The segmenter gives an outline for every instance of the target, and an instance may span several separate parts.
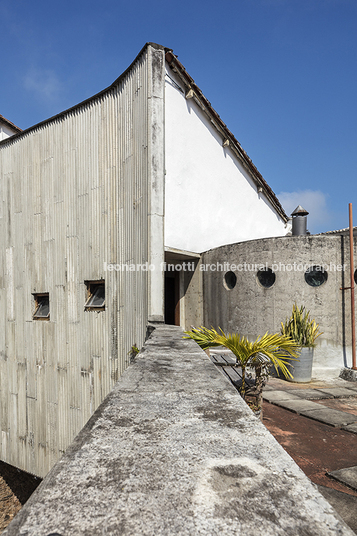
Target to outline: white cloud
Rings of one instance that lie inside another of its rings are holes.
[[[308,228],[311,233],[314,233],[326,231],[333,218],[333,215],[327,205],[327,195],[320,191],[306,190],[300,190],[302,191],[288,192],[281,192],[278,197],[288,216],[292,213],[295,208],[299,205],[309,212],[308,221]]]
[[[26,75],[24,79],[25,88],[37,94],[40,99],[44,99],[48,102],[52,102],[58,99],[60,93],[61,85],[57,76],[55,72],[51,70],[43,70],[35,68],[31,68]]]

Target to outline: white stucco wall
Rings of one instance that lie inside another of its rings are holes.
[[[18,132],[14,129],[12,129],[8,126],[0,121],[0,141],[9,137],[16,133]]]
[[[170,77],[180,84],[178,79],[167,65],[165,92],[165,166],[166,170],[165,191],[165,246],[197,252],[202,252],[221,245],[259,238],[285,235],[288,229],[263,194],[258,194],[256,186],[231,149],[222,147],[223,139],[193,99],[187,99]]]

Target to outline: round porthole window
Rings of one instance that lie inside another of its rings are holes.
[[[228,271],[224,276],[224,285],[228,290],[232,290],[236,285],[237,281],[237,278],[234,272],[230,271]]]
[[[268,268],[263,270],[259,270],[257,273],[257,278],[260,284],[265,288],[269,288],[273,286],[275,282],[276,278],[276,276],[272,269]]]
[[[305,273],[305,280],[307,284],[313,287],[317,287],[320,286],[326,282],[328,277],[328,273],[320,266],[311,266]]]
[[[354,281],[356,285],[357,283],[357,268],[354,273]]]

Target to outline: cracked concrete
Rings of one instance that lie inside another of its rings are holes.
[[[264,536],[308,534],[312,536],[349,535],[353,533],[258,419],[253,414],[230,383],[224,378],[202,350],[192,340],[183,340],[181,328],[162,326],[156,329],[135,361],[122,376],[112,391],[4,533],[8,536],[47,536],[53,532],[62,536],[119,534],[153,536],[180,534],[185,535],[227,535],[256,536],[264,528]]]

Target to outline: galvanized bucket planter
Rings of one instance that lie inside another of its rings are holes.
[[[285,377],[279,367],[278,371],[277,373],[274,368],[270,372],[270,376],[290,381],[290,382],[305,383],[310,382],[312,377],[312,372],[313,356],[314,348],[310,347],[301,347],[298,351],[298,359],[291,360],[291,364],[287,365],[288,368],[293,377]]]
[[[299,356],[298,360],[293,360],[291,366],[290,371],[294,378],[288,378],[289,381],[294,382],[305,383],[311,381],[312,373],[313,356],[314,348],[310,347],[303,347],[298,351]]]

